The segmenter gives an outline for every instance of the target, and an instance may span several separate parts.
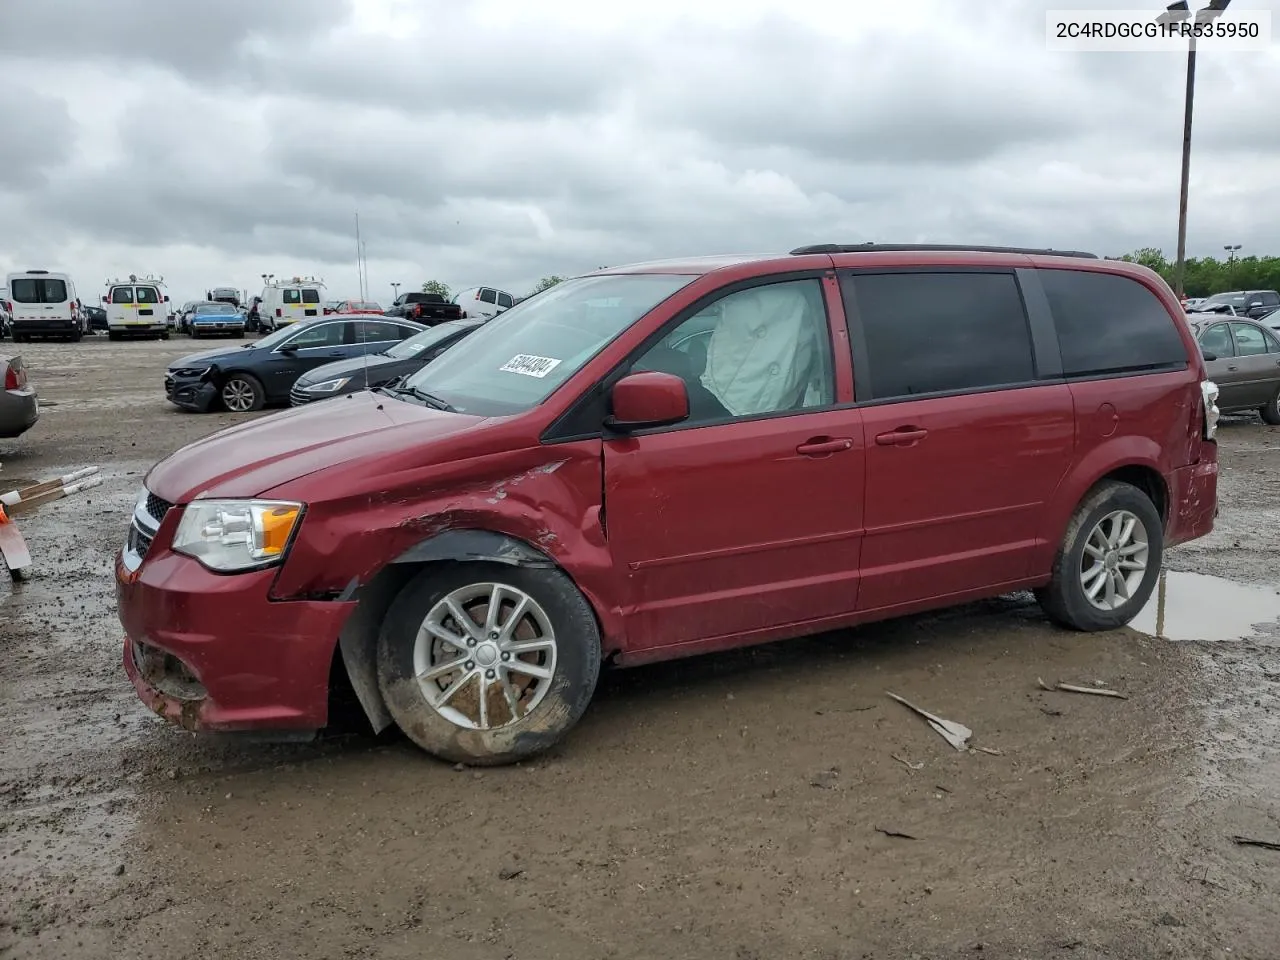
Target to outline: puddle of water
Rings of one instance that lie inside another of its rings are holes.
[[[1218,641],[1248,638],[1258,633],[1257,627],[1275,624],[1280,620],[1280,593],[1273,587],[1243,584],[1209,575],[1186,572],[1162,571],[1157,587],[1150,600],[1130,625],[1135,630],[1153,636],[1176,641]]]

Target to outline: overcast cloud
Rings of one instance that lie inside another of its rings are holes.
[[[89,298],[108,275],[162,272],[178,300],[225,282],[255,290],[261,273],[323,275],[333,296],[356,295],[354,216],[359,210],[373,297],[390,300],[390,284],[439,279],[459,288],[485,282],[524,294],[540,276],[666,256],[779,250],[810,242],[923,241],[1051,245],[1118,254],[1143,245],[1175,249],[1184,60],[1173,54],[1061,54],[1044,48],[1044,11],[1052,7],[1141,8],[1141,2],[899,0],[882,4],[777,0],[616,0],[600,5],[556,0],[0,0],[0,272],[35,267],[69,271]],[[1267,53],[1204,53],[1199,57],[1189,239],[1191,255],[1222,255],[1223,243],[1241,243],[1246,254],[1280,254],[1280,46]],[[1270,8],[1264,0],[1235,0],[1234,7]]]

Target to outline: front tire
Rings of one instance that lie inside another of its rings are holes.
[[[1104,631],[1124,626],[1138,614],[1149,599],[1161,569],[1163,550],[1163,523],[1149,496],[1129,483],[1105,481],[1093,489],[1076,509],[1056,555],[1050,585],[1036,591],[1036,597],[1051,620],[1063,626],[1080,631]]]
[[[244,373],[236,373],[227,377],[219,393],[220,398],[228,411],[239,413],[251,412],[261,410],[265,403],[265,392],[261,383],[252,375]]]
[[[593,610],[569,577],[560,570],[466,562],[444,567],[430,566],[406,585],[387,612],[378,641],[378,680],[383,699],[400,729],[421,748],[441,759],[481,766],[508,764],[541,753],[562,739],[584,713],[596,686],[601,662],[601,641]]]

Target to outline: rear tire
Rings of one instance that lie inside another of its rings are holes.
[[[1050,584],[1034,592],[1049,619],[1067,628],[1084,631],[1101,631],[1119,628],[1133,619],[1148,601],[1160,573],[1163,553],[1163,522],[1149,497],[1135,486],[1117,481],[1105,481],[1090,491],[1074,512],[1055,558]]]
[[[1267,405],[1263,407],[1259,411],[1264,421],[1271,425],[1280,425],[1280,391],[1279,389]]]
[[[390,713],[405,734],[426,751],[441,759],[480,766],[508,764],[541,753],[560,741],[582,716],[594,692],[601,664],[601,638],[592,608],[563,571],[474,562],[428,566],[404,587],[387,612],[378,641],[378,685]],[[500,614],[492,621],[486,614],[496,594]],[[470,623],[461,625],[449,611],[450,602]],[[438,672],[434,678],[420,679],[430,669]],[[436,625],[431,633],[423,629],[428,622]],[[457,645],[443,637],[458,636]]]
[[[219,392],[219,396],[228,411],[240,413],[261,410],[265,404],[265,392],[261,383],[252,375],[245,373],[234,373],[226,378]]]
[[[108,336],[109,340],[117,342],[122,339],[122,334],[117,331],[108,331]]]
[[[82,341],[83,331],[77,326],[68,338],[69,342],[78,342]]]

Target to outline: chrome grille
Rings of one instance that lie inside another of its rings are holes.
[[[291,388],[290,397],[291,406],[298,406],[308,403],[314,398],[309,394],[296,387]]]
[[[157,526],[162,522],[169,509],[174,505],[150,492],[145,503],[145,509],[149,516],[156,522]]]

